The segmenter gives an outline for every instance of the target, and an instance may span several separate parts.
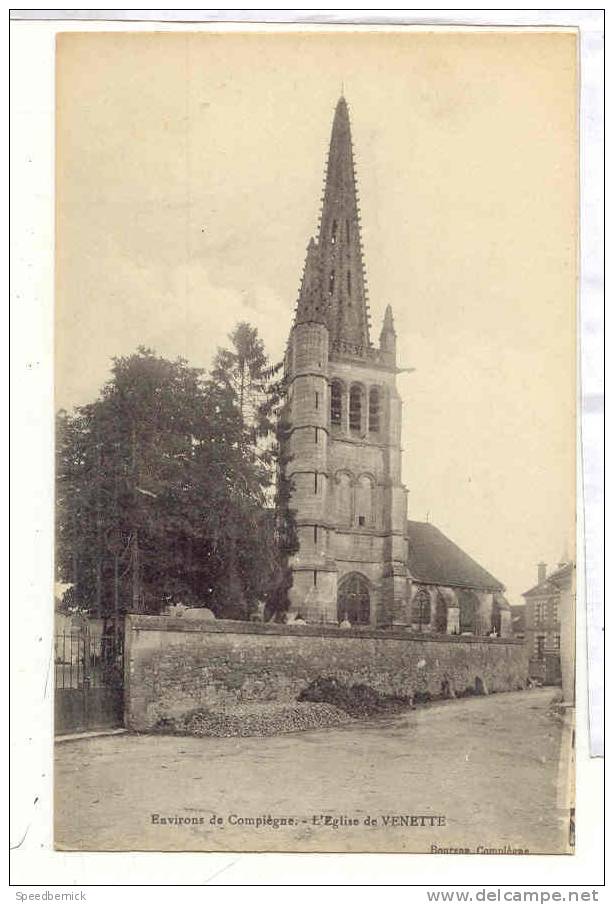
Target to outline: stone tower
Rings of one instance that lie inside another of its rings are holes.
[[[348,105],[342,96],[335,109],[318,238],[309,242],[297,306],[286,354],[290,430],[288,474],[293,485],[291,506],[295,511],[300,547],[292,562],[291,613],[299,612],[311,622],[337,623],[346,617],[354,624],[408,623],[407,516],[407,492],[401,482],[401,401],[397,391],[396,337],[391,306],[386,308],[378,346],[372,346]]]

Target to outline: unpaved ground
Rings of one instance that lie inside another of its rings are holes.
[[[568,817],[561,795],[556,796],[563,725],[547,713],[553,688],[442,703],[395,717],[326,730],[308,731],[266,738],[211,739],[122,735],[66,742],[56,745],[56,847],[64,849],[99,850],[150,850],[431,851],[431,846],[467,848],[527,848],[532,853],[566,852]],[[421,824],[423,816],[445,818],[445,825],[384,826],[382,817],[413,815]],[[297,825],[284,827],[231,825],[234,818],[267,817],[295,819]],[[336,828],[317,820],[322,814],[359,823]],[[190,818],[194,823],[162,822],[162,818]]]

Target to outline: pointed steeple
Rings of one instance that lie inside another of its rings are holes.
[[[349,351],[352,347],[357,350],[369,348],[370,344],[365,282],[363,268],[359,210],[355,177],[348,106],[343,95],[336,105],[331,137],[318,241],[323,298],[327,308],[327,314],[332,350],[336,344]]]

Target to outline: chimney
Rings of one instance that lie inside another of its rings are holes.
[[[538,584],[540,584],[546,579],[546,575],[547,565],[543,561],[538,564]]]

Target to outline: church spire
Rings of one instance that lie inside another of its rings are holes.
[[[346,100],[342,95],[336,106],[331,137],[318,241],[322,295],[326,306],[332,351],[336,344],[341,351],[360,351],[370,347],[366,289],[363,269],[359,211],[353,157],[349,114]]]

